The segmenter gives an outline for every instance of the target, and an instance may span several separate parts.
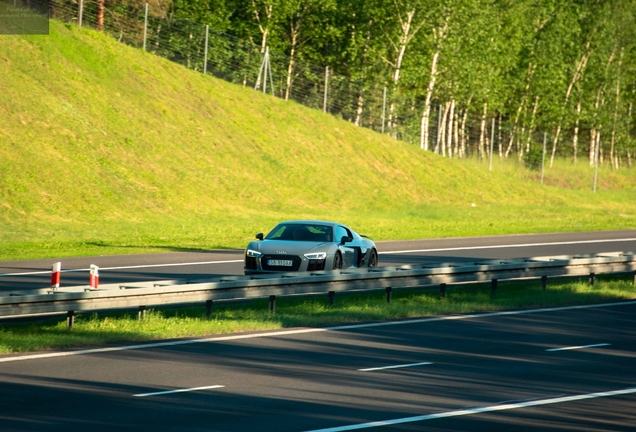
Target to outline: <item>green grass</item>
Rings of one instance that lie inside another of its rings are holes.
[[[469,313],[610,302],[636,298],[636,290],[632,279],[602,275],[596,279],[595,285],[591,286],[585,281],[552,281],[544,292],[539,281],[500,283],[495,294],[491,296],[490,285],[473,285],[449,287],[445,298],[440,298],[437,290],[411,289],[394,289],[392,303],[386,304],[383,291],[372,291],[361,293],[337,293],[334,306],[329,307],[326,296],[281,297],[277,299],[276,314],[269,314],[267,299],[261,299],[235,303],[216,303],[208,320],[203,307],[172,309],[151,309],[143,321],[138,320],[136,315],[129,312],[107,312],[77,315],[73,329],[67,329],[65,319],[58,317],[30,323],[4,323],[0,329],[0,354],[111,344],[117,344],[175,338],[198,337],[248,331],[271,330],[296,327],[318,327],[341,324]]]
[[[546,173],[545,185],[539,185],[540,174],[511,161],[495,160],[492,173],[485,162],[450,160],[313,110],[194,72],[143,51],[127,47],[98,32],[52,21],[49,35],[6,35],[0,38],[0,74],[4,77],[0,100],[0,260],[241,247],[258,231],[266,231],[282,218],[312,218],[338,220],[377,240],[516,233],[621,229],[636,228],[636,170],[600,168],[597,194],[592,193],[593,170],[583,161],[576,166],[562,160]]]

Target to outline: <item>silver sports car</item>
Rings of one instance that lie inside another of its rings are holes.
[[[378,263],[378,255],[376,247],[373,241],[365,236],[359,235],[348,227],[338,223],[313,220],[297,220],[281,222],[265,237],[260,233],[256,235],[257,241],[250,242],[245,251],[244,274],[281,272],[330,270],[343,268],[376,267]]]

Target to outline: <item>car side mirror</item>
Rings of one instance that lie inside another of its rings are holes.
[[[262,241],[264,237],[263,233],[259,233],[255,235],[257,236],[256,237],[257,239]]]
[[[353,240],[353,238],[349,236],[343,236],[341,239],[341,244],[346,244],[344,243],[352,242]]]

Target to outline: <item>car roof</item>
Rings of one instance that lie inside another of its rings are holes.
[[[338,225],[342,225],[342,224],[334,222],[319,220],[289,220],[287,221],[282,221],[277,224],[277,225],[284,224],[316,224],[331,225],[333,226]]]

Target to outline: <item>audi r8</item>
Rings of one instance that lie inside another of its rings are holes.
[[[280,272],[314,271],[366,267],[376,267],[378,263],[378,253],[375,243],[366,236],[358,234],[350,228],[340,223],[312,220],[293,220],[280,223],[265,236],[261,233],[256,235],[256,240],[249,243],[245,249],[244,270],[245,274]]]

